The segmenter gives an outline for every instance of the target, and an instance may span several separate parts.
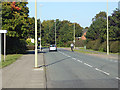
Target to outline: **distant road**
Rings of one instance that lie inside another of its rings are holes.
[[[118,77],[118,61],[113,59],[103,58],[89,55],[75,52],[68,51],[63,49],[58,49],[58,52],[48,52],[48,49],[44,49],[45,52],[44,56],[46,64],[46,68],[47,82],[47,88],[118,88],[118,80],[120,80]]]

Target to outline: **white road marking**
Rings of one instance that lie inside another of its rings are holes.
[[[77,61],[81,63],[83,62],[79,60],[78,60]]]
[[[86,65],[90,67],[94,67],[86,63],[83,63]]]
[[[77,59],[75,58],[71,58],[75,60]]]
[[[111,74],[109,73],[104,71],[97,68],[94,69],[105,74],[109,76]],[[60,53],[68,57],[72,57],[64,53],[59,51]],[[93,67],[93,66],[86,63],[84,63],[86,66]],[[81,60],[77,60],[78,62],[83,63]],[[110,60],[110,61],[114,62],[118,62],[116,61]],[[120,78],[116,77],[116,79],[120,80]],[[71,58],[74,60],[76,60],[76,58]]]
[[[97,68],[94,69],[98,71],[99,71],[109,76],[110,74],[109,73],[104,71]]]
[[[72,56],[68,56],[66,57],[70,57]]]
[[[120,78],[118,77],[115,78],[118,80],[120,80]]]
[[[32,70],[37,71],[43,71],[43,68],[35,68]]]

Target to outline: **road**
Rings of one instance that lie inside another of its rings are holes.
[[[46,65],[46,76],[47,88],[118,88],[118,82],[120,79],[119,77],[118,79],[118,60],[111,59],[107,58],[103,58],[90,55],[75,52],[67,51],[69,50],[60,49],[59,48],[57,52],[49,52],[48,49],[44,49],[45,52],[44,57]]]

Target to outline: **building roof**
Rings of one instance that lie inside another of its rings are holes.
[[[87,32],[88,29],[84,29],[81,31],[83,31],[82,35]]]

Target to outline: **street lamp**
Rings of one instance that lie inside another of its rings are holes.
[[[41,13],[40,14],[40,52],[41,50]],[[41,7],[44,5],[40,4],[40,8]],[[41,10],[39,11],[41,12]]]
[[[74,25],[74,42],[73,40],[74,44],[74,49],[75,47],[75,22]]]
[[[56,19],[55,21],[55,46],[56,44]]]
[[[37,0],[35,0],[35,68],[37,68],[38,67],[37,62]]]
[[[109,55],[109,37],[108,24],[108,0],[107,1],[107,55]]]

